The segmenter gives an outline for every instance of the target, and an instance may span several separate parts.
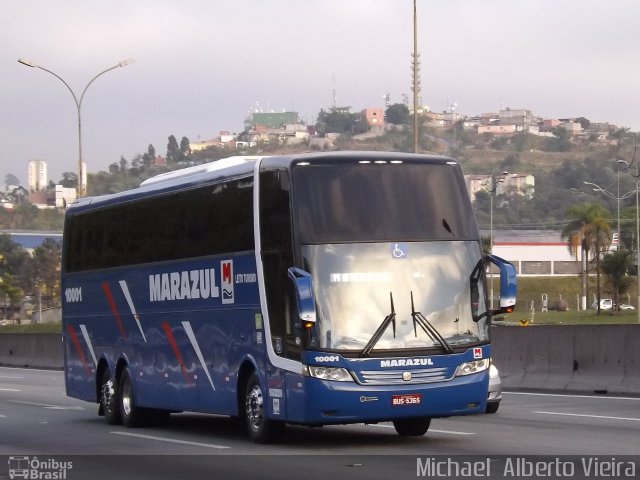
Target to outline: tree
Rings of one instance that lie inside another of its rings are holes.
[[[614,130],[614,131],[609,132],[608,136],[610,140],[611,139],[616,140],[617,148],[618,150],[622,148],[625,138],[630,131],[630,128],[623,127]]]
[[[21,290],[17,286],[14,277],[7,273],[3,273],[0,277],[0,292],[1,298],[4,308],[3,315],[6,320],[7,316],[7,311],[8,307],[12,307],[19,304],[22,294]]]
[[[11,218],[11,228],[16,229],[29,229],[33,228],[33,224],[38,215],[38,208],[30,203],[25,201],[17,204],[14,208]]]
[[[385,121],[388,123],[400,125],[408,124],[411,117],[409,109],[405,104],[401,103],[396,103],[388,107],[385,112]]]
[[[331,107],[328,112],[322,109],[319,113],[315,128],[320,134],[324,135],[327,133],[353,133],[355,126],[361,116],[350,113],[351,107]]]
[[[167,153],[166,152],[167,163],[176,163],[182,160],[182,153],[179,146],[177,141],[174,135],[170,135],[168,138]]]
[[[570,150],[571,146],[570,135],[566,128],[562,127],[555,127],[552,131],[554,137],[548,139],[546,146],[546,150],[552,152],[565,152]]]
[[[7,188],[11,186],[16,186],[20,185],[20,180],[14,175],[10,173],[5,176],[5,185]]]
[[[588,275],[588,266],[589,252],[593,252],[596,262],[598,315],[600,311],[600,289],[599,262],[601,253],[608,243],[609,233],[609,223],[610,213],[602,205],[595,203],[588,203],[577,205],[570,205],[565,214],[569,220],[562,232],[562,238],[568,239],[568,247],[571,252],[577,252],[577,247],[581,245],[583,258],[583,296],[588,297],[588,288],[586,282]]]
[[[612,308],[612,312],[619,311],[620,305],[620,295],[626,292],[634,281],[627,274],[632,262],[631,252],[627,251],[617,251],[604,255],[601,265],[602,271],[606,276],[613,290],[613,301],[617,308]]]
[[[25,277],[25,267],[27,267],[31,258],[28,253],[21,248],[17,243],[12,240],[10,235],[4,234],[0,234],[0,290],[1,300],[5,306],[5,315],[8,304],[13,306],[18,304],[22,295],[23,290],[28,291],[21,280]]]
[[[580,117],[576,119],[576,122],[580,124],[583,130],[584,130],[588,129],[590,125],[590,121],[586,118],[584,117]]]
[[[62,178],[59,183],[65,188],[77,188],[78,182],[78,175],[74,172],[65,172],[62,174],[63,178]]]
[[[147,151],[142,157],[143,162],[145,166],[149,166],[156,157],[155,147],[151,144],[149,144]]]
[[[47,238],[34,252],[34,257],[37,279],[40,281],[38,287],[45,292],[45,300],[48,306],[55,306],[56,300],[59,296],[60,280],[61,245],[53,239]]]
[[[191,155],[190,141],[189,140],[186,136],[183,136],[180,143],[180,149],[181,155],[183,159]]]

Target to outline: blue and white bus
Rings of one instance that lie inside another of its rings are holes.
[[[493,316],[515,308],[515,270],[506,260],[482,254],[480,237],[459,164],[451,158],[401,153],[361,152],[336,152],[264,157],[234,157],[150,178],[137,189],[106,196],[83,198],[67,210],[63,239],[62,283],[66,394],[99,404],[99,412],[111,424],[135,425],[168,418],[171,412],[193,411],[227,415],[243,419],[250,437],[259,444],[281,440],[286,424],[313,425],[392,422],[399,435],[424,435],[432,418],[481,413],[485,410],[490,359],[489,325]],[[485,275],[490,262],[497,266],[501,283],[500,309],[490,311]]]

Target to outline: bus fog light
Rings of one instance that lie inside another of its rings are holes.
[[[458,367],[456,371],[455,376],[463,376],[478,373],[488,369],[490,364],[489,359],[481,359],[479,360],[475,360],[470,362],[466,362],[462,364]]]
[[[308,366],[304,366],[303,373],[306,376],[316,378],[323,380],[340,381],[354,381],[350,374],[346,369],[337,367]]]

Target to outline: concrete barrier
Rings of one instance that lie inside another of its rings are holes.
[[[546,325],[525,327],[496,325],[491,327],[492,357],[500,372],[503,388],[530,389],[596,393],[616,393],[640,395],[640,325]],[[0,365],[40,368],[63,369],[63,347],[60,333],[0,333]]]
[[[491,330],[492,340],[492,357],[501,374],[502,383],[505,388],[556,390],[578,392],[640,394],[640,325],[570,325],[564,326],[549,325],[523,327],[493,326]]]
[[[0,365],[21,367],[44,368],[63,369],[63,347],[61,334],[57,333],[2,333],[0,336]]]

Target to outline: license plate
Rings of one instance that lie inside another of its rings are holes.
[[[392,406],[398,406],[417,405],[421,404],[422,394],[402,394],[400,395],[392,395]]]

